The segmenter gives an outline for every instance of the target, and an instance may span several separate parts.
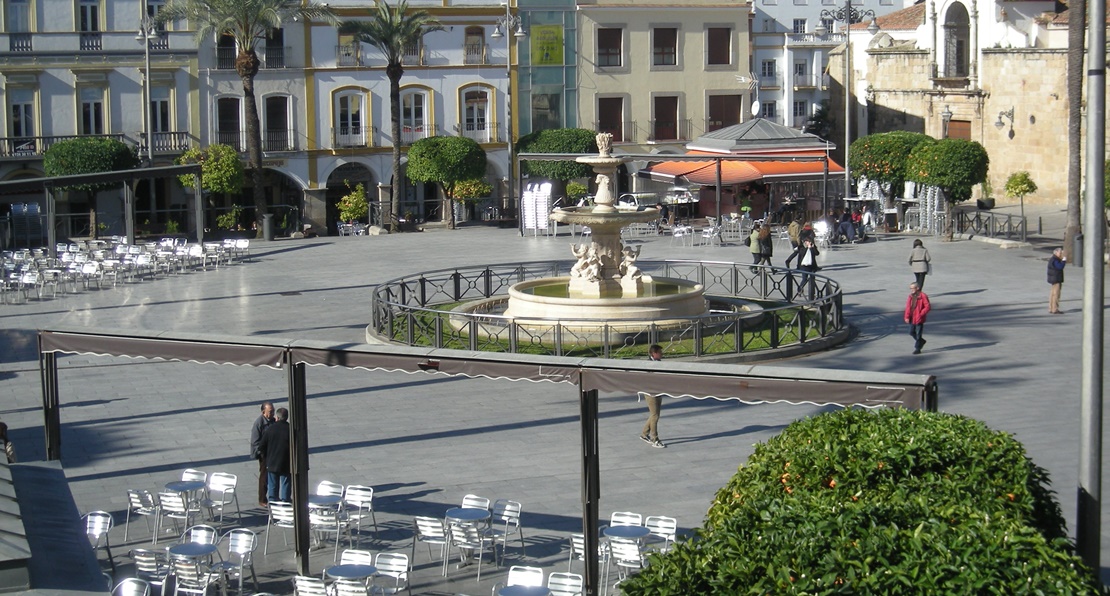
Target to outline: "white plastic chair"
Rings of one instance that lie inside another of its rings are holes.
[[[164,520],[168,518],[173,521],[175,534],[179,532],[179,522],[183,522],[187,528],[191,525],[193,513],[187,506],[185,498],[181,493],[170,491],[165,491],[158,494],[159,503],[158,520],[155,531],[154,544],[158,542]]]
[[[145,580],[137,578],[127,578],[118,583],[112,591],[112,596],[150,596],[150,584]]]
[[[645,559],[639,541],[631,540],[610,539],[609,543],[610,557],[606,567],[606,590],[608,585],[610,570],[613,565],[617,566],[618,580],[613,586],[620,585],[631,573],[641,571],[645,565]]]
[[[113,517],[107,512],[103,511],[94,511],[85,515],[84,518],[86,529],[86,533],[95,552],[102,544],[107,554],[113,574],[115,570],[114,560],[110,548],[110,544],[109,533],[114,525]]]
[[[348,485],[344,493],[344,503],[348,506],[354,508],[353,517],[359,534],[361,537],[361,521],[365,516],[369,515],[374,525],[374,536],[377,537],[378,525],[377,527],[376,516],[373,506],[374,489],[372,487],[359,485]]]
[[[432,545],[438,545],[440,549],[441,565],[441,575],[446,575],[446,559],[449,537],[443,520],[437,518],[418,516],[413,520],[414,530],[410,566],[415,563],[415,553],[417,542],[428,544],[429,556],[432,557]]]
[[[206,565],[194,558],[179,557],[171,559],[171,564],[175,581],[174,596],[181,592],[196,594],[203,596],[207,594],[209,586],[221,580],[222,575],[211,571]]]
[[[491,596],[496,596],[499,590],[504,587],[515,586],[542,587],[544,580],[544,572],[540,567],[518,566],[513,565],[509,570],[505,583],[498,583],[493,586],[491,590]]]
[[[401,553],[391,553],[383,552],[376,555],[374,564],[378,571],[378,578],[384,579],[388,578],[393,580],[392,585],[388,585],[388,580],[381,583],[376,578],[373,584],[372,591],[379,594],[395,594],[404,589],[411,593],[408,572],[410,566],[408,555]]]
[[[344,494],[344,485],[331,481],[324,480],[320,482],[317,486],[315,493],[316,495],[325,496],[337,496],[342,497]]]
[[[487,498],[472,494],[466,494],[462,500],[461,507],[466,508],[470,508],[489,509],[490,505],[490,500]]]
[[[127,491],[129,504],[125,519],[125,535],[124,537],[125,543],[128,539],[129,518],[132,513],[143,517],[149,531],[151,531],[149,518],[153,516],[156,520],[159,513],[159,506],[152,493],[146,490],[136,489],[131,489]],[[152,543],[156,542],[157,534],[152,537]]]
[[[548,575],[547,587],[551,592],[551,596],[581,596],[584,589],[584,579],[582,575],[571,573],[553,572]]]
[[[318,578],[298,575],[294,577],[294,596],[332,596],[323,580]]]
[[[481,582],[481,575],[484,553],[492,550],[492,541],[488,540],[478,527],[469,525],[457,525],[449,526],[449,548],[455,548],[459,553],[461,563],[468,556],[477,556],[478,564],[477,581]],[[445,562],[444,572],[446,577],[448,567]]]
[[[215,563],[212,567],[212,571],[222,574],[230,578],[238,578],[238,593],[243,595],[243,587],[244,571],[249,568],[256,592],[259,588],[257,577],[253,562],[253,553],[256,548],[257,538],[255,533],[251,529],[240,528],[229,531],[221,539],[221,543],[226,544],[228,556],[220,562]]]
[[[674,517],[660,516],[647,516],[644,521],[644,526],[648,528],[650,533],[645,540],[649,548],[654,548],[658,545],[657,549],[661,552],[667,552],[672,544],[675,542],[677,530],[677,521]]]
[[[643,519],[642,514],[631,512],[612,512],[610,520],[610,526],[637,526],[642,525]]]
[[[505,499],[498,499],[493,505],[490,528],[486,531],[496,546],[497,542],[502,545],[500,562],[504,564],[504,553],[509,535],[515,531],[518,535],[521,548],[521,558],[525,557],[525,545],[520,521],[522,510],[521,503]]]
[[[269,501],[269,513],[264,541],[264,555],[268,553],[268,538],[271,533],[271,528],[282,528],[286,546],[288,546],[288,542],[286,530],[294,528],[294,508],[291,502]]]
[[[353,548],[353,542],[348,521],[341,514],[339,508],[328,508],[314,507],[309,509],[309,519],[311,531],[322,543],[324,534],[335,534],[335,545],[333,555],[333,562],[338,558],[339,544],[344,532],[347,536],[348,542]]]
[[[225,508],[234,502],[236,506],[238,519],[242,517],[236,490],[237,482],[237,475],[221,472],[215,472],[210,475],[207,485],[207,496],[200,500],[200,506],[208,510],[209,515],[208,519],[214,519],[216,511],[219,510],[219,524],[222,529]]]
[[[134,564],[136,577],[145,580],[150,584],[160,586],[161,594],[165,596],[167,580],[172,571],[166,553],[147,549],[131,549],[130,556]]]

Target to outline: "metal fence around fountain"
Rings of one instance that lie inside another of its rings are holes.
[[[647,320],[639,330],[628,331],[628,320],[612,321],[578,318],[570,326],[557,319],[506,317],[499,314],[511,285],[530,280],[568,275],[575,261],[530,262],[437,270],[394,279],[376,286],[372,296],[372,322],[368,332],[377,339],[409,345],[496,352],[613,358],[642,358],[651,344],[661,344],[669,356],[700,356],[741,354],[780,349],[825,339],[845,330],[841,288],[834,280],[818,274],[805,274],[796,270],[729,262],[668,260],[636,262],[645,275],[682,279],[702,284],[712,307],[708,314],[670,319],[673,323],[664,327]],[[758,302],[761,311],[733,310],[735,298]],[[479,307],[463,314],[452,309],[479,300]],[[584,320],[594,324],[596,330],[588,334],[580,331]],[[812,279],[813,298],[802,284],[807,275]]]

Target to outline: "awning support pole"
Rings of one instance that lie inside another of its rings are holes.
[[[585,581],[585,596],[598,596],[600,584],[598,555],[599,551],[599,523],[598,519],[600,490],[599,481],[598,400],[598,390],[581,390],[581,374],[579,378],[580,395],[582,446],[582,484],[583,518]]]
[[[290,433],[291,493],[294,511],[295,556],[299,575],[312,576],[309,568],[310,524],[308,509],[308,420],[305,373],[305,365],[301,363],[293,364],[291,351],[286,351],[284,356],[287,373]]]

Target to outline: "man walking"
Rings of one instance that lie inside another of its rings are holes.
[[[258,504],[264,508],[268,506],[268,479],[265,461],[260,450],[260,443],[264,430],[273,423],[274,409],[272,403],[267,401],[261,404],[261,414],[254,422],[251,429],[250,444],[251,457],[259,462]]]
[[[1048,312],[1052,314],[1063,314],[1059,309],[1059,301],[1064,280],[1064,269],[1066,265],[1066,257],[1063,256],[1062,248],[1055,248],[1048,262],[1047,271],[1047,281],[1050,285],[1049,310]]]
[[[659,418],[662,401],[662,395],[644,394],[649,411],[649,415],[641,433],[640,438],[653,447],[658,448],[665,448],[666,446],[659,438],[657,426]],[[649,347],[649,359],[653,361],[661,361],[663,352],[661,346],[654,344]]]
[[[923,336],[923,330],[927,315],[932,309],[927,295],[921,290],[919,285],[915,282],[910,284],[910,293],[907,299],[904,315],[904,321],[910,325],[910,334],[915,340],[915,348],[912,354],[920,354],[922,349],[926,342]]]
[[[288,410],[284,408],[277,408],[275,415],[275,420],[263,433],[260,443],[260,447],[266,467],[268,480],[268,491],[267,498],[268,502],[278,501],[289,502],[291,495],[291,473],[289,443],[290,430],[288,420]]]

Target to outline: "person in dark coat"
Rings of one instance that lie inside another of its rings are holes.
[[[813,274],[819,270],[817,259],[820,253],[812,237],[802,236],[802,242],[791,254],[786,260],[785,264],[788,269],[792,261],[797,258],[797,269],[803,271],[799,288],[799,294],[802,288],[807,288],[807,299],[812,300],[815,295],[815,279]]]
[[[271,402],[267,401],[261,404],[261,414],[255,421],[252,426],[250,438],[250,449],[251,457],[259,462],[258,502],[261,507],[267,507],[268,487],[269,481],[264,459],[260,450],[260,443],[263,432],[273,421],[274,409]]]
[[[268,478],[268,502],[278,501],[289,502],[291,497],[291,469],[289,440],[290,430],[288,419],[288,410],[284,408],[278,408],[275,413],[275,421],[264,430],[260,443],[260,451],[265,462]]]
[[[1066,265],[1066,257],[1063,256],[1062,248],[1055,248],[1048,262],[1047,271],[1047,281],[1050,285],[1049,313],[1054,314],[1063,314],[1059,309],[1059,301],[1064,280],[1064,269]]]

